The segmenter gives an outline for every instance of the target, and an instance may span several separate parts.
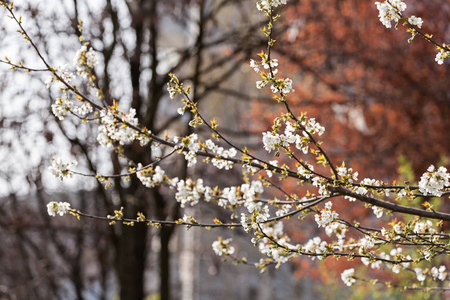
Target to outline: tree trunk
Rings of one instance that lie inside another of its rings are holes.
[[[121,226],[121,231],[118,248],[119,249],[118,262],[118,266],[120,286],[120,299],[127,300],[140,300],[144,299],[144,274],[146,262],[146,247],[148,227],[145,223],[137,223],[133,226],[118,224],[114,226]],[[128,202],[124,210],[127,214],[135,216],[139,210],[140,211],[138,206]]]

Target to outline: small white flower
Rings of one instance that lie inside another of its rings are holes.
[[[250,67],[252,67],[256,73],[260,73],[260,68],[258,63],[256,63],[256,61],[252,59],[250,61]]]
[[[265,81],[258,81],[256,82],[256,86],[258,89],[262,89],[267,85],[268,81],[264,80]]]
[[[184,115],[185,111],[185,107],[181,107],[177,109],[177,113],[180,115]]]

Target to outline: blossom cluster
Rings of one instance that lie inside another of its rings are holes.
[[[354,172],[352,168],[346,168],[345,165],[341,165],[343,166],[337,168],[337,172],[338,174],[345,183],[352,184],[353,182],[358,180],[358,176],[359,174],[358,172]]]
[[[63,81],[69,84],[70,84],[75,77],[75,75],[68,70],[68,68],[67,64],[64,64],[64,65],[57,67],[54,71]],[[58,81],[57,76],[54,74],[50,76],[44,81],[47,89],[50,89],[51,86],[54,81]]]
[[[320,237],[318,236],[317,236],[307,241],[309,242],[307,242],[302,248],[302,250],[308,253],[325,254],[327,250],[327,243],[326,241],[322,241]]]
[[[328,189],[328,182],[325,178],[317,177],[319,176],[312,178],[312,185],[319,188],[319,194],[323,196],[328,196],[330,195],[330,191]]]
[[[375,214],[377,218],[381,218],[383,214],[383,208],[375,206],[372,206],[373,213]]]
[[[432,164],[427,170],[421,177],[419,183],[419,190],[425,195],[431,195],[439,197],[443,194],[445,188],[449,186],[450,182],[449,183],[450,175],[445,167],[439,167],[436,171],[434,166]]]
[[[255,60],[251,59],[250,60],[250,67],[252,67],[256,73],[260,73],[261,71],[260,67],[262,66],[265,70],[271,70],[271,73],[274,75],[278,73],[278,69],[275,68],[278,66],[278,59],[273,59],[269,60],[267,56],[268,55],[263,54],[259,56],[262,58],[261,62],[256,62]]]
[[[97,56],[92,47],[90,47],[88,51],[87,46],[85,43],[75,54],[73,61],[73,65],[76,67],[77,73],[78,75],[84,78],[88,77],[90,73],[90,71],[98,62]]]
[[[370,190],[370,188],[366,186],[381,186],[382,184],[382,182],[378,180],[369,178],[364,178],[360,183],[360,185],[355,188],[354,191],[355,193],[366,196],[367,195],[369,194]],[[349,201],[354,201],[354,198],[350,198]],[[389,190],[385,190],[388,196]]]
[[[313,176],[314,166],[307,163],[303,163],[303,165],[299,165],[297,169],[299,175],[303,177],[308,179],[312,177]]]
[[[332,202],[328,201],[325,205],[325,209],[324,209],[320,211],[320,215],[316,214],[315,216],[315,220],[318,225],[318,227],[325,227],[338,218],[339,214],[334,211],[331,210],[332,206]]]
[[[379,18],[383,25],[387,28],[391,28],[391,22],[394,21],[398,24],[399,20],[403,18],[408,25],[412,26],[416,26],[417,28],[421,28],[423,24],[422,18],[413,15],[407,18],[402,16],[402,12],[406,10],[406,5],[403,1],[399,0],[387,0],[382,3],[378,2],[374,2],[379,12]],[[438,45],[438,52],[434,60],[440,65],[444,64],[444,59],[450,57],[450,51],[448,51],[448,45],[443,42],[442,46]],[[407,42],[411,42],[418,33],[415,28],[410,28],[408,31],[412,33],[412,37]],[[425,34],[426,39],[430,41],[431,39],[431,35]]]
[[[391,28],[391,21],[393,21],[398,22],[401,17],[400,13],[407,9],[406,8],[406,4],[403,2],[399,0],[392,0],[388,1],[384,1],[383,3],[378,2],[374,2],[379,12],[379,18],[383,25],[387,28]]]
[[[58,202],[52,201],[47,204],[47,211],[49,215],[55,217],[57,213],[58,214],[61,216],[65,215],[70,209],[70,204],[67,202]]]
[[[436,56],[435,61],[440,65],[442,65],[444,63],[444,59],[449,58],[450,56],[450,51],[448,51],[440,47],[439,46],[439,51]],[[443,45],[444,47],[448,47],[450,45],[444,44]]]
[[[184,150],[183,153],[185,158],[188,163],[188,167],[190,167],[194,166],[197,162],[197,156],[196,152],[200,150],[200,145],[198,141],[198,135],[194,133],[182,139],[182,142]]]
[[[137,178],[141,181],[143,185],[149,188],[152,188],[162,183],[164,180],[165,171],[159,166],[156,166],[154,169],[152,168],[143,169],[142,163],[141,165],[139,162],[138,166],[138,170],[142,170],[136,172]]]
[[[70,98],[69,94],[65,91],[61,97],[57,98],[55,102],[51,106],[52,112],[59,120],[63,120],[65,116],[69,111],[81,117],[85,116],[93,111],[93,107],[89,102],[85,101],[78,101],[82,103],[78,107]]]
[[[285,250],[288,249],[295,251],[299,248],[299,245],[295,245],[289,244],[290,240],[288,236],[284,234],[283,228],[284,226],[282,222],[273,222],[265,224],[260,224],[260,229],[265,234],[261,235],[260,231],[255,231],[255,234],[257,237],[252,238],[252,242],[258,247],[260,253],[264,254],[273,259],[274,262],[277,263],[277,267],[281,264],[287,262],[293,255],[288,253],[290,252]],[[276,239],[276,244],[272,241]]]
[[[271,10],[271,9],[279,6],[284,5],[287,3],[287,0],[259,0],[261,1],[257,1],[257,9],[261,11],[267,11]]]
[[[145,135],[140,133],[130,126],[138,127],[138,120],[135,116],[137,111],[133,108],[130,108],[128,113],[120,113],[118,118],[115,113],[112,109],[102,110],[100,114],[100,124],[98,128],[97,140],[101,146],[109,147],[113,145],[113,143],[117,142],[121,145],[131,144],[135,139],[139,140],[141,145],[143,146],[149,142],[149,138]],[[121,122],[118,119],[119,117]]]
[[[374,237],[367,235],[366,235],[358,241],[359,251],[360,254],[364,254],[365,251],[374,247],[375,245],[376,240]]]
[[[233,240],[231,238],[224,240],[219,237],[219,239],[218,240],[213,242],[212,245],[213,250],[217,256],[227,255],[231,255],[235,252],[235,248],[232,246],[230,246],[230,242]]]
[[[344,283],[348,286],[352,286],[356,281],[356,280],[354,277],[354,268],[352,268],[350,269],[344,270],[341,274],[341,278]]]
[[[211,188],[203,186],[203,180],[199,179],[195,181],[189,178],[185,180],[181,180],[177,178],[173,178],[170,182],[171,186],[176,188],[177,192],[175,194],[175,198],[177,202],[179,202],[181,207],[184,208],[188,204],[192,206],[196,205],[200,200],[204,192],[206,198],[211,192]]]
[[[422,18],[414,16],[412,16],[408,18],[408,22],[410,25],[414,25],[418,27],[419,28],[421,28],[423,23],[423,22]]]
[[[63,120],[66,114],[70,111],[73,106],[73,102],[68,98],[67,93],[65,96],[57,98],[57,100],[51,105],[52,111],[52,112],[59,120]]]
[[[211,161],[213,165],[219,169],[223,169],[228,170],[232,168],[233,164],[233,162],[228,160],[222,159],[223,158],[232,158],[236,156],[237,152],[238,151],[234,148],[230,148],[229,150],[226,150],[222,147],[215,145],[213,141],[209,139],[205,143],[207,149],[211,150],[214,154],[218,156],[217,158],[213,158]]]
[[[263,140],[264,149],[270,153],[273,150],[277,150],[281,148],[288,148],[291,144],[295,144],[296,148],[301,151],[305,154],[307,154],[309,148],[308,144],[310,141],[308,134],[318,134],[319,136],[323,134],[326,129],[317,122],[316,122],[314,118],[301,120],[300,124],[304,129],[300,129],[296,126],[289,122],[285,122],[285,127],[284,134],[281,134],[275,131],[273,132],[262,132],[263,137],[262,142]],[[302,131],[302,135],[295,133],[300,130]]]
[[[439,268],[435,267],[432,267],[431,270],[431,276],[435,279],[439,279],[437,280],[443,281],[447,278],[447,274],[446,267],[445,265],[441,265]]]
[[[343,224],[339,222],[332,222],[325,226],[325,231],[328,236],[330,236],[334,233],[337,237],[339,240],[343,240],[345,237],[346,232],[348,228],[347,225]]]
[[[60,177],[61,181],[65,178],[69,178],[73,177],[73,173],[69,169],[78,165],[78,161],[74,160],[72,162],[66,163],[62,162],[61,158],[52,158],[52,164],[49,168],[49,171],[56,177]]]
[[[391,250],[389,254],[382,252],[380,256],[381,261],[374,258],[364,257],[361,258],[361,262],[366,266],[369,266],[373,269],[380,269],[383,264],[382,260],[387,261],[392,259],[396,261],[400,261],[404,260],[407,262],[398,263],[392,264],[394,263],[385,262],[385,266],[392,270],[393,273],[398,274],[402,268],[408,268],[410,265],[410,260],[412,259],[410,255],[405,256],[401,254],[403,248],[396,248]]]
[[[293,82],[292,79],[288,78],[284,79],[278,79],[273,82],[275,83],[271,85],[271,90],[274,94],[278,93],[282,93],[284,95],[289,94],[287,93],[293,92],[295,91],[292,86]]]
[[[414,223],[413,233],[430,233],[432,234],[436,232],[436,229],[433,228],[433,223],[429,220],[423,221],[419,220]]]

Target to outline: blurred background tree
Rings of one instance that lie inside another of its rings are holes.
[[[6,241],[2,250],[2,283],[16,299],[109,299],[118,292],[121,299],[143,299],[148,292],[147,270],[159,270],[159,299],[170,299],[171,261],[169,244],[174,236],[175,228],[169,226],[154,230],[143,224],[132,226],[112,226],[96,221],[77,223],[67,220],[60,222],[45,217],[45,202],[67,198],[96,214],[104,216],[123,206],[127,216],[135,216],[138,211],[159,220],[180,218],[179,205],[167,191],[145,188],[134,175],[127,183],[118,178],[111,178],[112,189],[105,191],[103,184],[81,179],[64,189],[45,175],[50,155],[71,155],[81,161],[81,167],[94,174],[101,172],[116,174],[127,171],[129,165],[116,153],[97,147],[95,125],[78,130],[82,121],[75,119],[60,123],[52,116],[50,106],[57,97],[57,90],[45,90],[42,81],[49,75],[35,72],[30,80],[19,73],[5,72],[1,85],[3,98],[1,102],[2,180],[4,185],[2,205],[2,235]],[[108,105],[115,101],[123,108],[134,107],[143,127],[157,134],[172,129],[189,134],[188,119],[176,114],[176,106],[168,102],[167,85],[169,72],[177,72],[182,79],[192,84],[194,98],[198,103],[213,106],[223,101],[222,107],[229,106],[231,115],[236,98],[247,97],[247,90],[229,90],[230,82],[242,82],[241,65],[246,64],[253,49],[265,41],[254,37],[262,21],[251,16],[254,5],[243,4],[239,1],[106,1],[70,1],[51,3],[20,3],[20,11],[31,36],[35,37],[41,53],[55,66],[72,61],[74,53],[81,45],[78,37],[83,36],[100,56],[101,66],[95,69],[98,84]],[[14,28],[2,11],[2,47],[8,54],[20,52],[20,56],[10,57],[32,65],[39,65],[36,53],[31,50],[25,53],[22,41],[10,39],[10,33]],[[137,163],[148,164],[152,158],[152,148],[133,145],[124,147],[123,155]],[[171,175],[185,178],[187,171],[183,161],[172,161]],[[27,82],[18,86],[10,83]]]

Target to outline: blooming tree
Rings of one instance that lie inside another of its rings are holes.
[[[270,265],[278,266],[294,259],[305,257],[319,260],[345,258],[369,269],[381,269],[394,274],[412,274],[410,282],[397,283],[358,276],[358,269],[353,268],[343,271],[341,279],[349,287],[360,281],[369,281],[403,289],[445,291],[449,289],[446,265],[436,263],[447,256],[450,250],[444,224],[450,220],[450,215],[426,200],[419,204],[417,199],[439,198],[443,200],[448,196],[450,174],[445,167],[430,166],[420,179],[418,185],[392,183],[370,178],[360,179],[358,171],[341,162],[335,162],[326,149],[326,129],[305,112],[297,113],[291,107],[289,97],[295,92],[292,79],[285,77],[271,50],[277,46],[274,28],[281,17],[278,9],[286,4],[286,0],[261,0],[256,3],[258,9],[268,20],[262,31],[267,38],[267,48],[250,61],[250,66],[257,74],[256,89],[264,89],[269,87],[275,101],[284,111],[272,121],[271,130],[261,133],[261,147],[266,153],[255,151],[237,145],[222,132],[217,121],[206,119],[198,104],[191,86],[186,85],[174,74],[169,74],[167,89],[171,99],[180,98],[179,115],[189,114],[191,130],[187,134],[167,132],[161,135],[141,126],[134,107],[125,112],[116,104],[105,103],[102,89],[97,85],[93,70],[98,63],[95,52],[89,43],[83,42],[74,59],[74,73],[67,67],[53,67],[45,60],[10,3],[2,2],[5,8],[16,22],[20,32],[36,51],[50,76],[46,82],[48,88],[57,87],[61,95],[51,106],[53,114],[62,122],[71,115],[87,122],[97,122],[97,141],[101,146],[114,149],[119,157],[128,159],[130,168],[125,172],[110,174],[86,174],[77,170],[77,162],[64,162],[59,158],[52,158],[51,173],[62,180],[76,175],[96,178],[108,188],[112,184],[110,179],[137,177],[144,186],[150,189],[160,187],[172,191],[174,199],[182,209],[194,206],[201,202],[220,207],[231,214],[228,220],[199,220],[187,214],[174,220],[147,218],[141,210],[131,217],[126,215],[126,208],[121,208],[106,216],[94,215],[71,206],[65,202],[50,202],[47,206],[49,216],[70,214],[80,219],[94,218],[130,226],[141,223],[160,228],[172,225],[210,229],[220,227],[246,231],[251,241],[261,254],[261,259],[256,261],[240,256],[232,240],[219,238],[211,245],[214,252],[237,263],[251,264],[263,271]],[[438,47],[435,62],[442,66],[450,55],[449,45],[434,40],[431,35],[421,30],[426,22],[419,17],[407,14],[407,4],[399,0],[375,2],[381,23],[388,28],[402,23],[413,39],[418,36]],[[161,164],[179,154],[185,161],[188,169],[200,164],[210,164],[220,173],[239,168],[242,172],[242,184],[230,186],[209,186],[205,179],[193,176],[185,178],[171,177]],[[284,228],[287,223],[312,221],[325,234],[313,236],[306,240],[296,240]],[[344,200],[347,207],[361,203],[378,220],[375,227],[367,219],[356,216],[349,217],[337,208]],[[125,147],[132,144],[150,148],[153,154],[150,162],[135,161],[126,154]],[[294,182],[302,187],[299,193],[285,192],[283,185]],[[6,59],[5,63],[16,69],[33,71],[26,66]],[[209,130],[211,137],[201,137],[200,129]],[[82,82],[87,92],[83,92],[75,82]]]

